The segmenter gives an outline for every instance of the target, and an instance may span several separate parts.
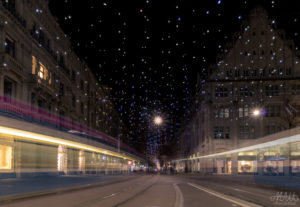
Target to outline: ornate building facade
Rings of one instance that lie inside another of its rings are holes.
[[[0,5],[1,13],[0,38],[2,43],[0,49],[1,64],[0,68],[1,72],[0,79],[0,93],[4,96],[23,103],[57,115],[70,121],[96,129],[111,136],[116,137],[120,134],[121,122],[118,115],[109,99],[110,89],[99,84],[95,76],[88,67],[86,63],[77,57],[75,53],[72,51],[70,42],[68,38],[63,32],[49,10],[47,1],[43,0],[29,1],[3,0]]]
[[[266,11],[262,7],[258,7],[249,14],[249,20],[241,25],[241,32],[235,34],[232,43],[225,46],[224,53],[217,56],[217,63],[209,67],[206,78],[198,81],[197,91],[189,120],[185,126],[186,130],[179,134],[180,138],[179,145],[182,146],[179,152],[180,157],[198,157],[204,155],[226,151],[237,147],[246,142],[278,132],[289,129],[299,125],[300,93],[300,62],[298,49],[291,40],[286,40],[284,32],[276,29],[275,21],[268,18]]]
[[[70,41],[60,28],[55,19],[51,14],[46,0],[0,0],[0,7],[0,136],[0,178],[40,175],[42,173],[58,175],[62,174],[107,173],[117,173],[130,171],[143,159],[134,149],[119,141],[126,136],[123,132],[124,126],[110,99],[110,88],[100,85],[97,79],[85,62],[80,59],[72,50]]]

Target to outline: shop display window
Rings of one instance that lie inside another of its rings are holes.
[[[238,172],[241,173],[252,173],[257,171],[257,163],[258,162],[254,161],[240,160],[242,161],[238,161]]]
[[[12,168],[12,147],[8,146],[0,145],[0,170],[11,170]]]
[[[283,161],[281,160],[268,160],[270,161],[265,161],[264,164],[264,172],[267,174],[272,174],[270,175],[277,174],[283,173]]]
[[[291,160],[290,164],[291,166],[291,172],[294,173],[300,173],[300,159],[298,160]]]

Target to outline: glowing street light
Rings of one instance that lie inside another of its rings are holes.
[[[261,111],[258,109],[254,109],[253,112],[253,116],[257,117],[257,116],[261,115]]]
[[[154,124],[157,125],[161,125],[163,121],[161,117],[160,116],[156,116],[154,119]]]

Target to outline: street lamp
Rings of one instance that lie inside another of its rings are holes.
[[[253,116],[258,117],[260,114],[261,116],[261,111],[258,109],[254,109],[253,112]]]
[[[157,125],[161,125],[163,121],[161,117],[160,116],[156,116],[154,119],[154,124]]]

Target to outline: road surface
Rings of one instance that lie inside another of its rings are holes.
[[[288,194],[272,189],[260,188],[256,186],[248,186],[230,183],[232,184],[190,178],[181,176],[151,175],[137,175],[136,178],[116,183],[85,189],[68,192],[47,195],[3,203],[0,205],[4,207],[87,207],[202,207],[224,207],[241,206],[246,207],[251,206],[255,207],[260,206],[300,206],[299,195]],[[290,195],[285,197],[281,195]]]

